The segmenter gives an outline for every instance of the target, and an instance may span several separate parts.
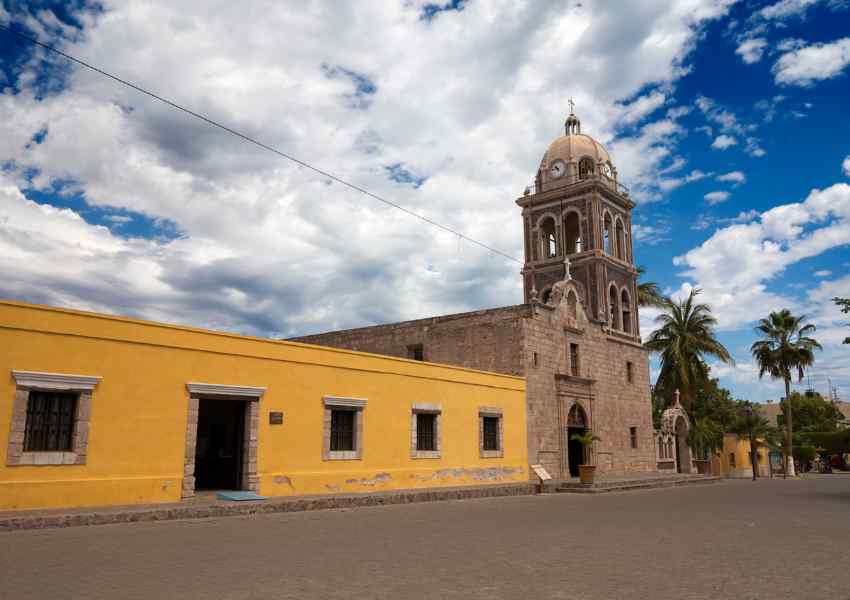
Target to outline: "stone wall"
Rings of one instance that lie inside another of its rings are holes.
[[[523,329],[522,318],[531,314],[529,305],[512,306],[389,324],[303,336],[291,339],[293,341],[401,357],[410,357],[412,346],[421,345],[425,361],[459,366],[513,375],[524,375],[524,367],[521,349]]]

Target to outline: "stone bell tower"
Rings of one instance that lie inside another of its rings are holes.
[[[534,298],[546,304],[552,285],[565,278],[567,268],[583,294],[580,299],[589,318],[605,325],[611,333],[635,338],[639,336],[637,308],[637,273],[633,261],[631,212],[635,205],[629,198],[628,190],[618,180],[617,171],[606,149],[590,136],[581,133],[581,122],[572,110],[565,122],[565,134],[552,142],[543,157],[534,182],[516,202],[522,209],[525,261],[522,272],[524,284],[524,301],[529,304]]]

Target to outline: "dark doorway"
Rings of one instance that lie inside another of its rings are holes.
[[[588,422],[586,414],[580,405],[577,403],[570,408],[567,419],[567,453],[569,476],[574,477],[579,477],[579,465],[585,464],[585,451],[581,442],[571,439],[574,434],[582,435],[588,430]]]
[[[585,433],[586,428],[580,427],[567,427],[568,449],[568,459],[569,473],[571,477],[579,477],[579,465],[584,463],[584,449],[582,443],[572,439],[572,434],[577,434],[581,435]]]
[[[200,399],[199,405],[195,465],[196,490],[241,490],[243,447],[245,424],[245,402],[215,399]]]

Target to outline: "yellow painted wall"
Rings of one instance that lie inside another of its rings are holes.
[[[739,478],[752,478],[752,466],[750,456],[750,442],[745,439],[739,439],[737,435],[725,433],[723,441],[723,451],[713,459],[713,472],[724,477]],[[759,465],[758,474],[765,477],[769,477],[769,464],[768,449],[761,445],[757,451],[759,458]],[[731,455],[735,455],[735,463],[732,467]]]
[[[365,491],[528,481],[524,382],[521,378],[362,353],[220,333],[13,302],[0,302],[0,509],[16,509],[178,501],[181,497],[188,404],[187,382],[268,387],[260,402],[258,469],[262,496]],[[93,394],[87,465],[5,466],[15,388],[12,369],[103,377]],[[323,395],[365,398],[362,460],[322,461]],[[442,456],[438,459],[410,458],[411,405],[415,403],[441,404]],[[504,458],[479,458],[478,406],[500,407],[503,411]],[[269,411],[283,411],[284,425],[269,425]]]

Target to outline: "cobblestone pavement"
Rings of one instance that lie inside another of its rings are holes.
[[[846,565],[850,541],[850,477],[823,475],[795,481],[730,481],[712,485],[589,496],[561,494],[198,520],[0,533],[0,597],[13,599],[48,598],[123,599],[363,598],[496,599],[502,598],[631,599],[850,599],[850,568]]]

